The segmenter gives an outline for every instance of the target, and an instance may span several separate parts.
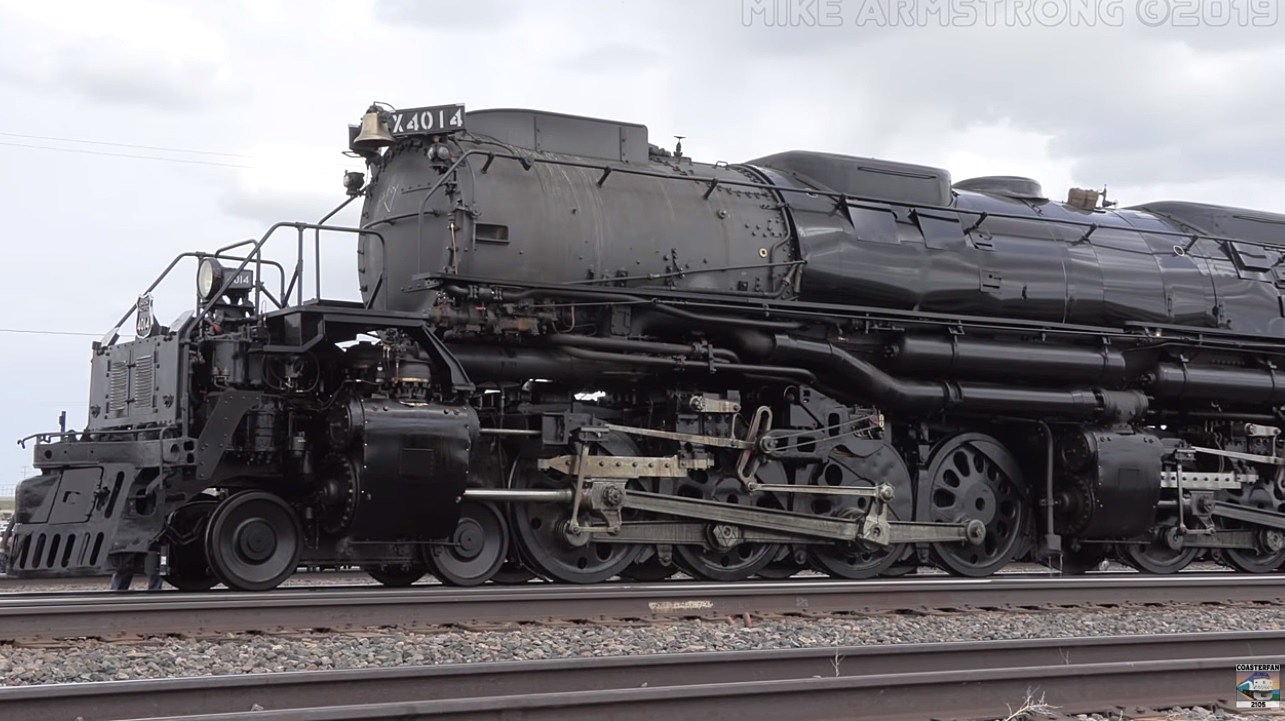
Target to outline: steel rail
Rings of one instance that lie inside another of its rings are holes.
[[[282,589],[268,593],[95,592],[72,594],[14,594],[0,597],[0,642],[149,634],[186,634],[323,629],[338,631],[376,626],[421,627],[558,620],[715,618],[732,616],[968,608],[1197,603],[1278,603],[1285,599],[1285,575],[1184,574],[1175,576],[1138,576],[837,581],[818,579],[727,584],[696,582],[645,584],[613,584],[585,587],[546,584],[462,589],[436,586],[391,589],[372,587],[341,589]]]
[[[1106,710],[1114,706],[1206,703],[1228,698],[1235,692],[1235,663],[1276,662],[1285,654],[1284,631],[895,645],[609,657],[222,676],[0,688],[0,717],[39,721],[110,721],[158,717],[218,719],[252,711],[260,721],[293,721],[350,718],[376,719],[473,718],[645,719],[667,712],[682,717],[733,718],[847,719],[1005,716],[1031,692],[1065,713]]]
[[[40,578],[25,578],[0,574],[0,594],[17,593],[33,593],[24,589],[28,587],[45,587],[56,588],[67,587],[71,590],[86,590],[107,587],[110,574],[83,576],[71,576]],[[299,571],[287,582],[305,579],[311,581],[333,581],[334,585],[351,584],[355,581],[372,580],[369,575],[362,571],[337,570],[333,571]],[[145,578],[140,573],[135,579],[135,584],[145,584]]]
[[[0,574],[0,589],[15,588],[19,589],[30,586],[65,587],[82,587],[96,585],[106,586],[109,575],[39,578],[20,578],[3,574]]]

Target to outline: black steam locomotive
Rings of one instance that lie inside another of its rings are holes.
[[[1245,572],[1273,571],[1285,563],[1285,461],[1280,434],[1285,381],[1285,215],[1175,201],[1114,210],[1096,191],[1073,190],[1067,203],[1049,201],[1035,181],[1007,176],[958,181],[937,168],[807,151],[788,151],[740,164],[705,164],[650,144],[645,126],[526,110],[464,111],[463,105],[398,110],[372,106],[348,138],[370,173],[345,176],[348,200],[363,199],[360,227],[282,222],[257,241],[186,255],[199,261],[197,307],[167,327],[153,319],[149,291],[94,350],[88,425],[34,436],[36,475],[19,485],[9,573],[29,577],[100,573],[151,558],[178,588],[273,589],[303,564],[359,564],[382,583],[404,586],[430,572],[449,585],[516,580],[531,574],[570,583],[663,578],[678,570],[715,581],[786,575],[806,566],[845,579],[901,574],[923,564],[980,577],[1027,556],[1076,573],[1111,555],[1149,573],[1177,572],[1202,552]],[[304,255],[324,235],[354,238],[362,302],[305,299]],[[290,235],[296,258],[282,266],[264,252],[268,239]],[[137,337],[121,342],[117,330],[133,315]]]

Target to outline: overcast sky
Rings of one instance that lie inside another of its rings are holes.
[[[341,155],[347,128],[373,99],[404,107],[463,101],[470,107],[527,107],[643,123],[662,146],[685,134],[684,150],[699,160],[736,162],[796,147],[946,166],[957,179],[986,174],[1031,175],[1056,199],[1070,186],[1103,187],[1124,204],[1178,198],[1285,211],[1285,36],[1273,2],[1220,0],[837,0],[459,1],[395,0],[195,2],[0,0],[0,207],[5,223],[6,280],[0,292],[0,493],[9,491],[31,459],[12,442],[27,433],[54,428],[61,408],[76,429],[85,422],[91,336],[14,333],[14,329],[102,334],[175,254],[256,236],[275,220],[316,220],[342,199],[341,171],[360,168]],[[337,237],[324,256],[324,296],[355,297],[355,245]],[[193,268],[183,267],[155,304],[163,323],[190,306]]]

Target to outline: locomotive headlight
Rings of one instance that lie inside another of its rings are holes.
[[[211,300],[216,292],[223,285],[224,275],[224,269],[222,265],[212,258],[205,258],[199,263],[197,277],[197,286],[198,296],[203,300]]]

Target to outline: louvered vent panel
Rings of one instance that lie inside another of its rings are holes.
[[[108,404],[108,412],[110,416],[119,418],[126,416],[129,384],[129,371],[128,364],[123,361],[111,361],[110,366],[110,382]]]
[[[154,355],[146,355],[135,359],[133,386],[134,392],[134,407],[138,413],[145,413],[150,411],[153,405],[154,385]]]

